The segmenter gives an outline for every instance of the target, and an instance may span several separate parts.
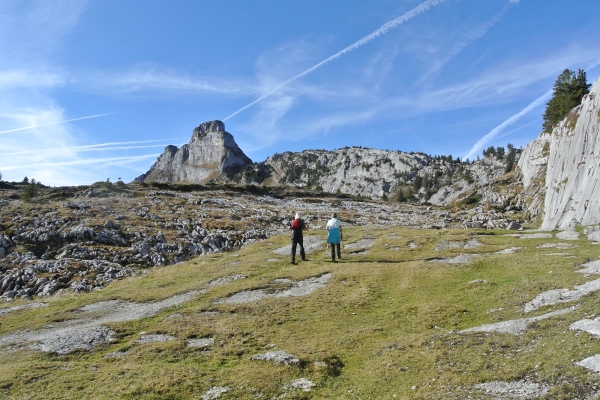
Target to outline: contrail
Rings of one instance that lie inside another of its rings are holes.
[[[94,164],[101,163],[111,163],[124,162],[129,163],[141,160],[143,159],[156,157],[161,154],[149,154],[147,155],[131,157],[113,157],[93,159],[76,160],[59,162],[52,162],[36,163],[24,165],[0,166],[0,170],[11,170],[23,168],[40,167],[69,166]]]
[[[64,147],[60,148],[36,150],[17,152],[11,152],[10,155],[23,155],[45,153],[50,153],[64,151],[97,151],[116,150],[137,149],[144,148],[163,147],[163,144],[144,146],[121,146],[121,145],[150,143],[155,142],[164,142],[185,139],[185,137],[178,137],[180,138],[161,139],[138,141],[110,142],[99,144]]]
[[[32,129],[45,126],[58,124],[75,121],[87,119],[100,117],[113,114],[115,113],[106,113],[104,114],[100,114],[82,117],[66,120],[51,122],[37,125],[19,128],[13,129],[11,130],[1,131],[0,134],[4,134],[12,132],[20,131],[25,130]]]
[[[443,2],[445,0],[428,0],[397,18],[384,24],[378,29],[337,53],[322,61],[312,67],[289,79],[280,84],[254,101],[241,108],[222,120],[225,121],[257,103],[277,91],[281,88],[303,76],[308,74],[333,60],[362,46],[420,14],[426,11],[431,7]]]
[[[483,146],[495,138],[501,131],[515,122],[521,118],[521,117],[542,104],[548,99],[550,98],[553,92],[553,88],[541,96],[536,99],[521,111],[515,114],[494,128],[487,134],[478,141],[476,143],[465,157],[471,159],[483,148]]]

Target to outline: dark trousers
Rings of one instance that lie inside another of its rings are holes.
[[[303,237],[298,237],[300,238],[292,238],[291,257],[291,261],[294,262],[295,260],[296,250],[298,244],[300,247],[300,255],[302,260],[306,259],[305,258],[305,252],[303,244]]]
[[[331,256],[332,260],[335,260],[335,251],[337,248],[337,253],[338,259],[342,259],[341,258],[340,244],[338,243],[336,244],[332,243],[330,244],[331,248]]]

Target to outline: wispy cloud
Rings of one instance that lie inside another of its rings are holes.
[[[471,149],[465,156],[465,158],[473,159],[483,148],[487,144],[492,141],[495,137],[507,127],[513,124],[532,110],[545,103],[551,96],[553,91],[549,90],[541,96],[536,99],[519,112],[513,115],[494,128],[487,134],[477,141]]]
[[[81,117],[70,119],[39,124],[23,127],[2,131],[0,131],[0,134],[5,134],[13,132],[26,130],[33,129],[46,126],[61,124],[65,123],[70,122],[100,117],[110,115],[115,113],[106,113],[102,114],[99,114]]]
[[[509,7],[505,7],[498,13],[489,20],[470,29],[466,29],[464,33],[461,33],[461,38],[449,46],[449,49],[444,56],[433,60],[429,68],[419,79],[417,84],[421,84],[425,81],[431,78],[431,76],[437,73],[449,62],[462,52],[465,48],[478,39],[484,36],[506,13],[509,9]]]
[[[375,31],[335,54],[298,74],[278,85],[252,102],[239,109],[222,120],[225,121],[254,105],[260,102],[267,97],[296,80],[312,72],[326,64],[366,44],[409,20],[426,11],[431,7],[443,2],[445,0],[428,0],[399,17],[393,20],[388,22]]]
[[[166,142],[171,145],[176,140],[183,140],[189,138],[179,137],[181,138],[158,139],[154,140],[138,141],[112,142],[99,144],[75,146],[47,149],[32,150],[16,152],[11,152],[11,156],[20,155],[26,155],[46,153],[69,152],[75,151],[79,152],[102,151],[107,151],[124,150],[163,147],[166,145],[164,144],[146,145],[126,146],[129,144],[139,144],[157,142]]]
[[[112,94],[130,94],[147,92],[174,93],[197,93],[202,94],[206,93],[230,95],[246,95],[256,93],[257,88],[249,85],[243,80],[233,78],[227,79],[220,77],[195,77],[188,74],[179,72],[170,68],[166,68],[155,65],[140,65],[129,70],[112,72],[102,71],[87,71],[74,75],[72,79],[82,90]]]
[[[155,154],[150,154],[139,156],[116,157],[96,158],[92,158],[76,160],[63,161],[32,163],[27,166],[31,168],[37,168],[42,167],[46,168],[50,167],[71,166],[96,165],[101,164],[105,166],[117,163],[121,164],[124,163],[132,163],[150,158],[155,158],[161,154],[157,153]],[[23,168],[19,165],[8,165],[4,166],[0,166],[0,169],[8,171]]]

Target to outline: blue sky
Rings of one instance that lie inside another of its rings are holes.
[[[541,130],[541,117],[555,79],[565,69],[586,69],[590,83],[600,76],[600,2],[595,0],[375,0],[371,1],[311,0],[218,1],[26,0],[0,0],[0,169],[4,180],[21,181],[25,175],[52,186],[86,184],[120,177],[127,182],[147,171],[166,145],[188,143],[193,128],[206,121],[220,119],[247,155],[258,162],[277,152],[357,146],[474,158],[486,147],[512,144],[520,148],[536,138]]]

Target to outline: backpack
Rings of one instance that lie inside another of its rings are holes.
[[[301,220],[299,219],[295,219],[292,221],[291,228],[295,230],[300,229],[301,229]]]

